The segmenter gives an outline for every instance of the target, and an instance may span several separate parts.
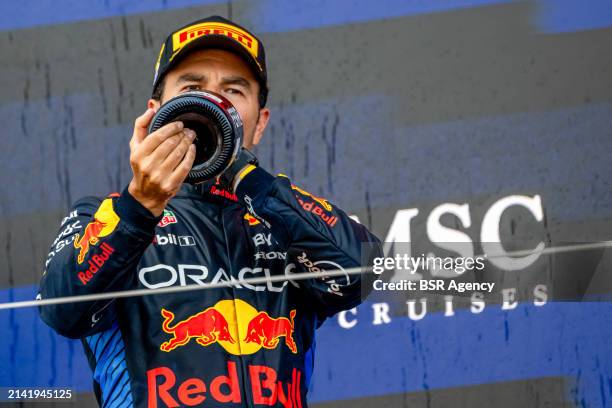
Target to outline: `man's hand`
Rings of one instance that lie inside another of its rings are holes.
[[[128,187],[129,193],[155,216],[161,215],[169,200],[177,193],[192,167],[196,153],[195,147],[192,143],[195,137],[195,132],[190,129],[184,128],[182,122],[172,122],[147,135],[148,127],[155,113],[154,109],[148,109],[145,113],[136,119],[132,138],[130,142],[130,163],[133,173],[133,177]]]

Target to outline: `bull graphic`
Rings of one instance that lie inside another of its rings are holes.
[[[290,320],[285,317],[273,318],[269,316],[267,312],[259,312],[249,323],[247,329],[247,333],[244,339],[245,343],[256,343],[268,349],[273,349],[277,347],[280,337],[284,337],[286,346],[294,353],[297,353],[297,346],[293,338],[294,326],[294,320],[296,313],[296,309],[290,311]]]
[[[193,338],[197,339],[195,341],[202,346],[208,346],[217,341],[227,341],[233,344],[235,341],[230,334],[228,322],[222,314],[213,307],[209,308],[171,326],[170,325],[175,316],[174,313],[162,308],[161,313],[164,318],[162,328],[165,332],[174,336],[173,338],[161,344],[160,350],[168,352],[186,344]]]

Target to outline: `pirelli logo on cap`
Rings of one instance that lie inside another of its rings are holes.
[[[217,22],[204,22],[206,23],[195,24],[173,34],[172,38],[173,48],[173,57],[181,49],[192,41],[206,35],[224,35],[238,42],[257,60],[259,44],[257,40],[245,31],[235,26]]]

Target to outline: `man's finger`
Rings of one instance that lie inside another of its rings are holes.
[[[184,129],[184,133],[185,135],[171,151],[170,150],[161,164],[160,168],[169,173],[173,171],[180,163],[183,159],[194,139],[196,134],[193,130],[188,129]],[[160,147],[153,153],[156,154]]]
[[[133,136],[130,144],[135,147],[142,142],[147,135],[148,131],[148,127],[150,122],[155,115],[155,111],[153,108],[149,108],[140,116],[135,120]]]
[[[173,185],[180,184],[184,181],[192,167],[196,156],[196,146],[193,144],[191,144],[180,164],[177,166],[170,176],[169,180]]]
[[[166,139],[151,153],[147,157],[147,161],[155,164],[155,168],[169,174],[174,168],[167,168],[163,166],[168,157],[172,156],[174,151],[176,150],[187,137],[185,130],[182,131]],[[185,149],[180,158],[181,160],[187,150]]]
[[[183,122],[179,121],[175,121],[167,124],[152,133],[146,137],[139,147],[139,155],[146,156],[150,155],[155,149],[167,139],[175,135],[180,135],[183,129]]]

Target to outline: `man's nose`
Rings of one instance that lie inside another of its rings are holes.
[[[210,84],[209,82],[205,88],[205,90],[220,94],[222,93],[222,88],[221,84]]]

